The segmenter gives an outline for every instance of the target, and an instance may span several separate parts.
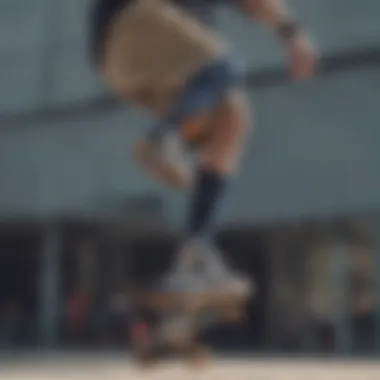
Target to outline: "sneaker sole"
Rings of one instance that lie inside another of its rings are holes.
[[[147,306],[159,311],[168,311],[179,310],[191,312],[197,312],[203,309],[210,308],[225,308],[227,305],[231,307],[239,307],[247,301],[251,297],[252,293],[251,291],[209,291],[211,292],[193,293],[188,292],[184,293],[164,292],[154,292],[146,294],[141,298],[141,302]]]

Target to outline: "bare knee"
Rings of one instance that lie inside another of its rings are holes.
[[[230,94],[215,112],[212,118],[211,125],[211,133],[208,140],[202,147],[200,151],[200,161],[203,166],[226,174],[234,171],[239,163],[241,155],[244,149],[244,143],[246,140],[249,127],[251,123],[250,116],[250,111],[247,98],[245,94],[241,92],[235,92]]]

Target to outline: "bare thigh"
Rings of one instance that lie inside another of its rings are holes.
[[[243,90],[234,90],[228,95],[220,106],[210,114],[209,123],[210,132],[206,141],[199,147],[199,161],[202,166],[226,174],[233,172],[237,167],[244,148],[244,143],[246,140],[250,122],[251,124],[249,107],[247,97]]]

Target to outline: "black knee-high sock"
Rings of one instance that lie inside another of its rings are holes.
[[[189,237],[205,237],[212,232],[214,225],[216,213],[221,204],[227,181],[226,176],[215,171],[204,169],[199,169],[197,175],[190,205],[188,225],[188,231]]]

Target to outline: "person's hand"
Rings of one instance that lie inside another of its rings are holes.
[[[192,182],[192,177],[186,164],[186,162],[178,157],[168,156],[168,152],[162,150],[162,147],[157,146],[155,143],[148,140],[141,140],[134,145],[134,155],[137,160],[151,176],[175,189],[182,190],[187,190]]]
[[[158,148],[157,145],[152,142],[148,140],[143,139],[136,141],[133,145],[133,153],[135,158],[140,162],[153,161],[160,153]]]
[[[316,54],[312,43],[308,37],[305,34],[299,33],[291,39],[288,43],[288,50],[290,54],[292,63],[292,77],[295,79],[305,79],[313,76],[316,70]]]

